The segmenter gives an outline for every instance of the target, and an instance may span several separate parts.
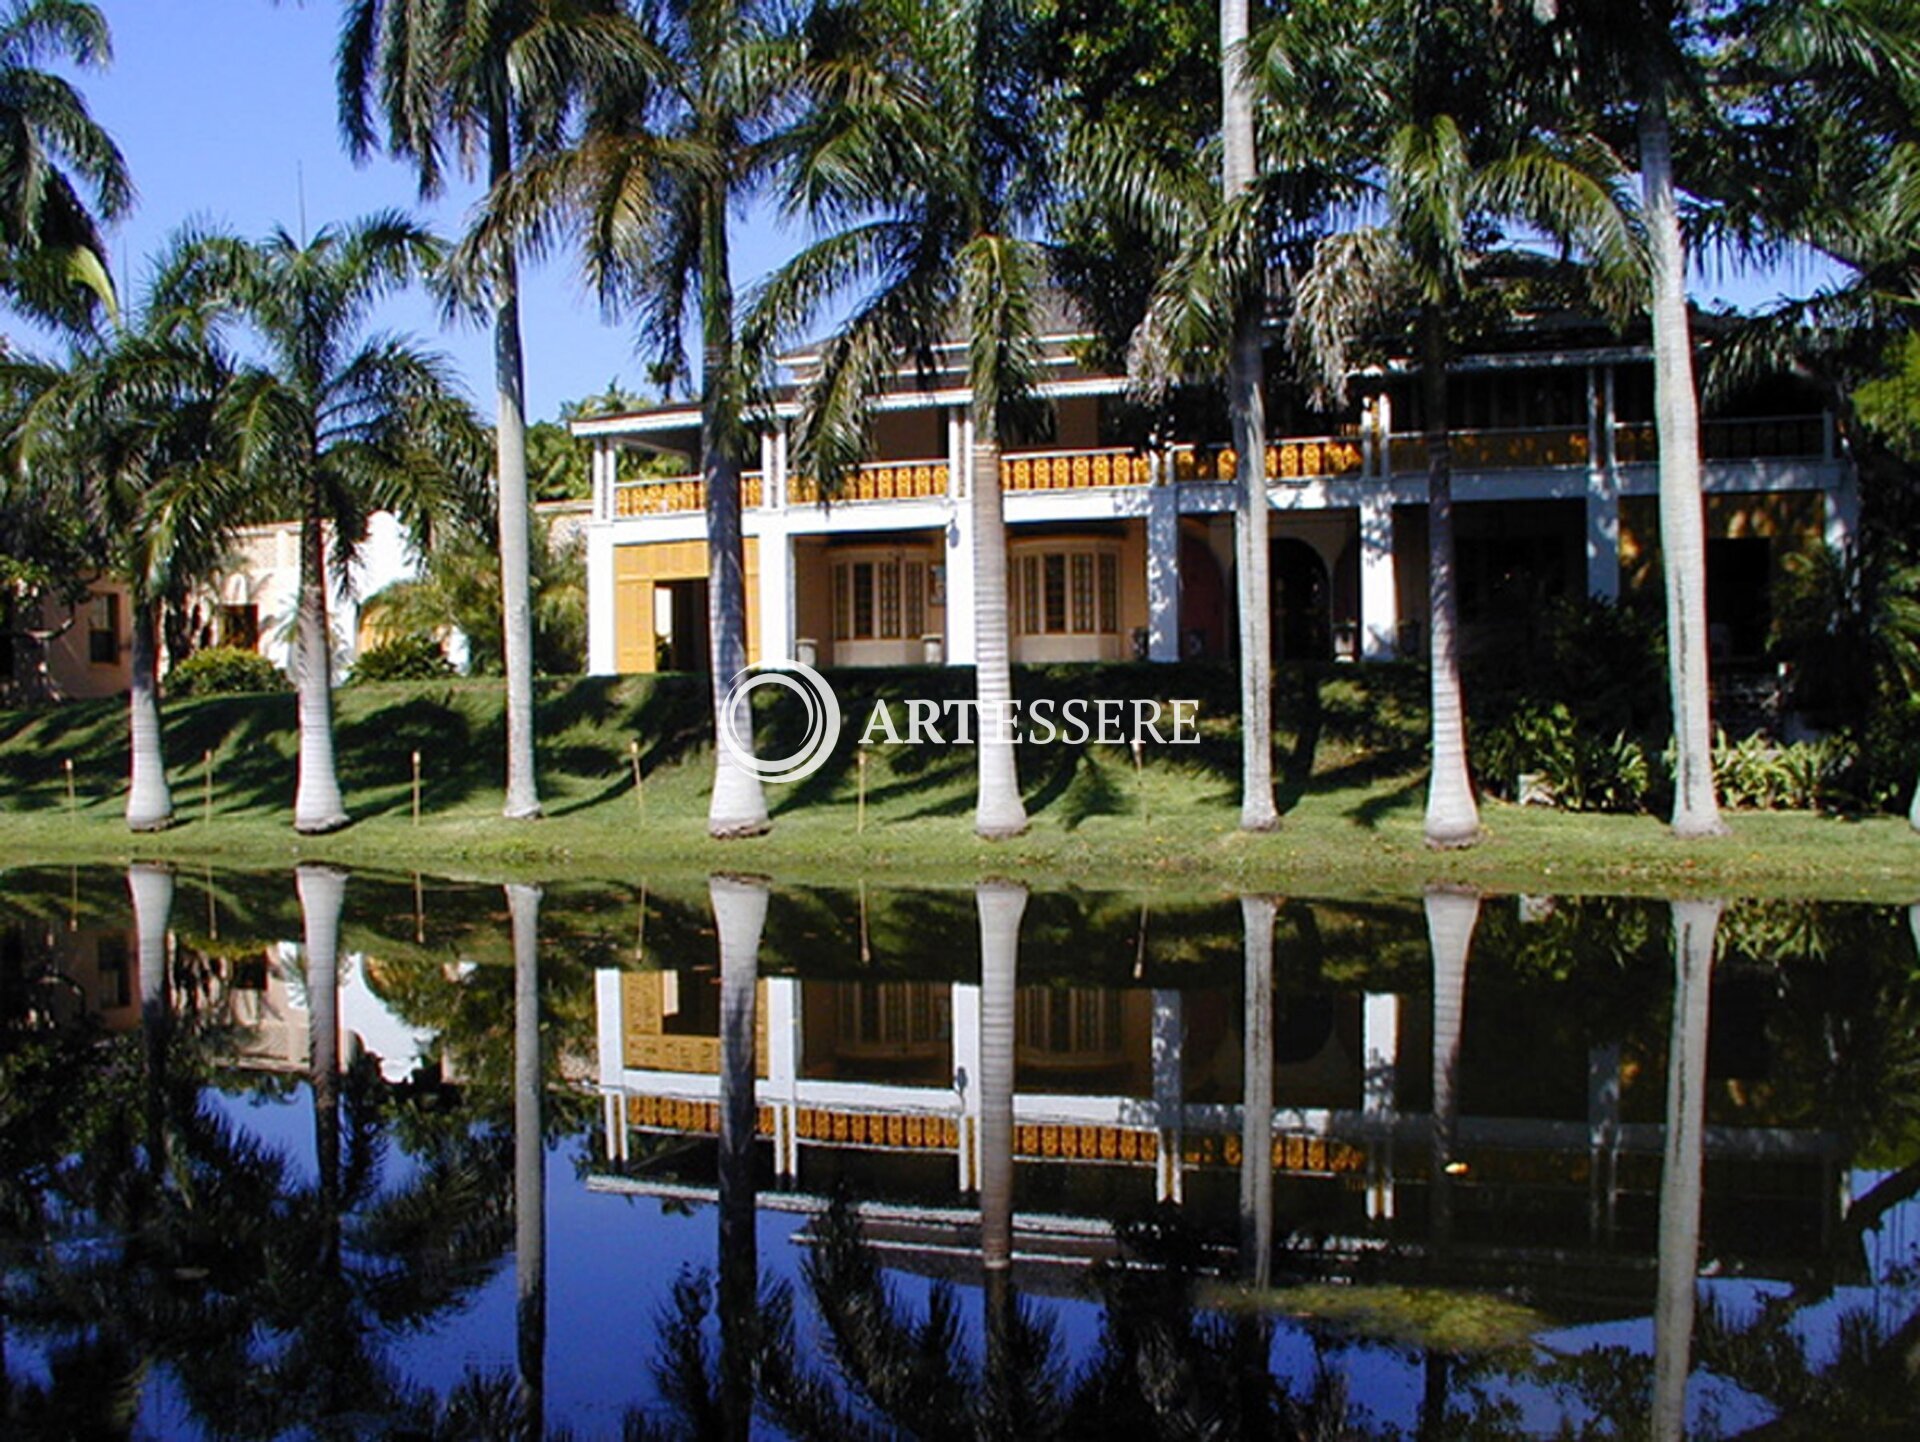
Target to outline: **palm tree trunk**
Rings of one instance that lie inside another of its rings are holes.
[[[1915,832],[1920,832],[1920,783],[1916,783],[1915,788],[1908,815],[1910,826]]]
[[[972,466],[975,591],[977,735],[976,834],[987,839],[1006,839],[1026,832],[1028,819],[1020,792],[1011,723],[1010,620],[1007,593],[1007,559],[1002,460],[996,417],[975,407]]]
[[[339,1259],[340,1147],[339,1092],[339,930],[347,873],[336,868],[309,864],[296,868],[296,888],[302,912],[308,1010],[310,1081],[312,1092],[318,1187],[326,1225],[323,1273],[330,1282],[337,1279]]]
[[[985,883],[975,887],[981,949],[979,1119],[981,1242],[988,1418],[1004,1425],[1009,1395],[1009,1354],[1015,1303],[1012,1279],[1014,1188],[1014,1119],[1019,932],[1028,897],[1025,887],[1007,883]]]
[[[501,568],[503,643],[506,686],[507,770],[504,815],[510,819],[534,819],[542,815],[536,777],[530,563],[530,522],[526,456],[525,386],[516,258],[509,248],[501,255],[494,316],[497,410],[496,443],[498,537]],[[490,179],[496,186],[512,169],[512,144],[504,105],[496,105],[489,119]]]
[[[174,878],[171,869],[153,864],[134,864],[128,868],[127,880],[132,902],[135,931],[138,990],[141,1006],[141,1036],[145,1056],[147,1165],[157,1186],[167,1174],[166,1083],[173,1020],[167,942],[174,892]]]
[[[544,1073],[541,1050],[538,935],[541,888],[511,883],[505,889],[510,913],[514,956],[514,1192],[517,1374],[516,1422],[520,1438],[545,1438],[544,1391],[547,1325],[546,1200],[544,1169]]]
[[[1468,963],[1472,938],[1481,908],[1477,894],[1437,890],[1426,893],[1424,903],[1433,969],[1432,992],[1432,1161],[1430,1177],[1430,1245],[1437,1253],[1451,1242],[1452,1216],[1450,1189],[1458,1122],[1457,1089]]]
[[[1242,896],[1244,994],[1242,1031],[1243,1075],[1239,1240],[1242,1281],[1262,1290],[1270,1284],[1273,1241],[1274,980],[1273,971],[1276,906],[1266,897]]]
[[[715,776],[708,816],[709,835],[719,840],[761,835],[771,828],[759,775],[741,763],[720,738],[730,734],[743,753],[753,754],[752,710],[744,697],[730,696],[734,681],[747,666],[746,613],[740,481],[741,419],[738,408],[732,289],[728,269],[726,194],[723,186],[716,186],[705,202],[702,271],[703,378],[702,439],[709,555],[709,607],[712,684],[716,733]]]
[[[1249,831],[1270,831],[1280,824],[1273,796],[1271,699],[1272,687],[1270,569],[1262,340],[1264,293],[1246,299],[1236,327],[1226,380],[1231,435],[1237,458],[1236,513],[1236,587],[1239,621],[1243,770],[1241,827]],[[1248,29],[1248,0],[1222,0],[1220,13],[1223,120],[1223,195],[1230,201],[1252,186],[1257,170],[1251,90],[1243,61]]]
[[[331,652],[325,583],[325,535],[316,504],[310,503],[300,536],[301,553],[295,651],[299,736],[294,826],[302,835],[334,831],[348,822],[336,775],[331,705]]]
[[[1651,252],[1651,312],[1655,382],[1655,415],[1659,454],[1659,512],[1666,601],[1675,755],[1673,833],[1684,838],[1727,834],[1716,801],[1712,768],[1705,581],[1704,525],[1698,411],[1686,294],[1686,257],[1673,185],[1666,86],[1661,77],[1649,76],[1638,116],[1643,205]]]
[[[1721,903],[1715,900],[1671,903],[1675,953],[1675,988],[1668,1065],[1665,1141],[1659,1208],[1658,1268],[1655,1316],[1655,1371],[1650,1435],[1658,1442],[1676,1442],[1684,1436],[1685,1398],[1694,1315],[1704,1148],[1705,1093],[1711,970]]]
[[[720,950],[720,1082],[718,1187],[719,1239],[720,1398],[723,1436],[733,1442],[749,1437],[754,1395],[754,1363],[758,1332],[755,1155],[757,1108],[756,1089],[756,1013],[759,952],[770,896],[765,885],[717,875],[708,885]]]
[[[131,681],[129,695],[131,775],[126,811],[127,826],[136,833],[162,830],[172,823],[174,811],[166,773],[158,692],[155,608],[151,602],[135,597],[132,619]]]
[[[1429,518],[1430,684],[1431,770],[1423,833],[1429,847],[1471,846],[1479,835],[1479,816],[1468,770],[1464,710],[1458,648],[1458,615],[1452,507],[1450,430],[1448,426],[1445,315],[1437,305],[1425,304],[1420,312],[1421,368],[1428,467]]]

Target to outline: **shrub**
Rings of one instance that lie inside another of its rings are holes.
[[[232,646],[217,646],[198,651],[171,668],[167,678],[168,689],[174,696],[185,697],[288,690],[291,684],[285,672],[266,657],[250,649]]]
[[[1644,810],[1654,781],[1652,767],[1643,745],[1621,732],[1607,737],[1581,725],[1564,703],[1521,702],[1505,720],[1487,729],[1475,748],[1484,781],[1497,792],[1519,800],[1519,775],[1533,774],[1557,804],[1575,810],[1619,812]]]
[[[1723,805],[1743,809],[1809,809],[1852,802],[1845,783],[1858,758],[1854,745],[1838,736],[1777,746],[1756,735],[1736,742],[1719,733],[1712,754],[1717,792]]]
[[[370,647],[361,653],[351,668],[350,682],[418,681],[439,679],[456,674],[437,639],[423,633],[398,636]]]

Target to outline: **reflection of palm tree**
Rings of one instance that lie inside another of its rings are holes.
[[[511,917],[514,958],[514,1193],[518,1391],[516,1411],[519,1436],[537,1438],[543,1434],[546,1325],[545,1193],[543,1115],[544,1080],[540,1030],[538,925],[542,891],[536,886],[508,884],[506,892]]]
[[[708,885],[720,949],[719,1233],[721,1350],[719,1400],[724,1437],[745,1440],[751,1422],[758,1276],[755,1212],[754,1152],[757,1116],[755,1034],[758,953],[770,897],[766,886],[752,881],[716,876]]]
[[[1270,898],[1249,896],[1241,898],[1245,979],[1244,1008],[1242,1151],[1240,1190],[1240,1246],[1243,1277],[1256,1288],[1265,1288],[1270,1281],[1273,1232],[1273,1191],[1272,1136],[1274,1064],[1273,1009],[1273,954],[1276,907]]]
[[[1457,1085],[1469,951],[1481,908],[1478,894],[1432,889],[1424,900],[1433,967],[1432,1088],[1433,1163],[1430,1182],[1432,1244],[1439,1249],[1451,1240],[1450,1169],[1454,1164],[1457,1124]]]
[[[1694,1311],[1704,1146],[1706,1062],[1711,971],[1716,933],[1722,909],[1720,901],[1674,901],[1672,907],[1675,976],[1672,1025],[1668,1059],[1665,1142],[1660,1199],[1658,1279],[1655,1318],[1655,1367],[1651,1431],[1657,1442],[1684,1436],[1685,1394]]]

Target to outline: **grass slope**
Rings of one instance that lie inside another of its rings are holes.
[[[127,761],[124,708],[111,701],[0,715],[0,861],[17,864],[150,857],[272,867],[305,858],[445,872],[628,877],[648,872],[757,871],[796,881],[967,881],[986,874],[1065,884],[1185,891],[1255,888],[1298,894],[1405,894],[1439,882],[1501,890],[1754,894],[1920,901],[1920,842],[1899,818],[1844,819],[1781,813],[1732,816],[1732,838],[1683,845],[1658,820],[1487,805],[1485,842],[1468,852],[1430,853],[1422,844],[1424,680],[1415,668],[1290,668],[1279,688],[1282,830],[1259,838],[1238,833],[1234,677],[1226,667],[1185,665],[1022,670],[1016,682],[1021,696],[1188,697],[1200,701],[1201,744],[1149,750],[1140,768],[1122,747],[1024,747],[1019,760],[1034,827],[1015,842],[983,844],[971,836],[972,748],[875,746],[867,752],[865,829],[859,827],[857,742],[876,699],[966,697],[972,674],[943,668],[840,673],[834,679],[848,723],[830,764],[798,786],[768,788],[774,833],[752,841],[714,844],[703,833],[709,765],[703,677],[584,678],[543,684],[540,695],[542,823],[502,821],[504,723],[498,682],[461,681],[343,687],[337,701],[340,777],[357,824],[328,838],[296,838],[290,824],[296,730],[291,695],[234,696],[168,703],[167,748],[180,824],[159,836],[131,837],[121,821]],[[411,756],[422,755],[423,818],[411,822]],[[795,740],[773,724],[762,749],[777,755]],[[645,784],[635,791],[630,748],[638,742]],[[67,805],[64,762],[73,761],[75,805]]]

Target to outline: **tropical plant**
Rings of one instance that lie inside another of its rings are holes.
[[[362,620],[380,632],[440,636],[458,632],[465,640],[469,673],[500,675],[505,655],[497,554],[483,537],[459,531],[435,544],[417,578],[393,583],[365,600]],[[556,543],[551,525],[536,515],[532,532],[531,588],[535,671],[542,676],[580,674],[586,667],[586,583],[583,538],[577,534],[565,543]]]
[[[447,519],[478,525],[486,510],[485,438],[441,357],[390,335],[364,333],[373,306],[440,261],[442,247],[412,221],[388,212],[349,225],[324,228],[303,244],[281,229],[256,244],[214,230],[191,236],[159,281],[160,292],[185,304],[228,309],[246,325],[264,356],[239,374],[224,413],[235,434],[240,479],[298,514],[300,558],[294,665],[301,729],[293,825],[304,834],[336,829],[349,821],[333,763],[331,642],[327,611],[328,569],[344,580],[376,510],[394,512],[421,539]]]
[[[571,144],[526,155],[508,182],[495,187],[482,222],[461,250],[479,257],[515,238],[539,251],[564,234],[578,237],[584,274],[610,309],[636,315],[657,383],[669,387],[690,374],[684,334],[690,310],[696,312],[700,342],[701,458],[706,510],[712,683],[717,743],[725,730],[744,751],[752,748],[752,717],[744,697],[730,697],[733,679],[746,667],[746,606],[740,475],[755,440],[745,418],[746,379],[739,357],[729,256],[728,216],[766,162],[765,144],[789,53],[772,28],[782,12],[757,0],[652,0],[638,9],[639,38],[622,66],[602,70],[589,85],[581,131]],[[730,747],[716,743],[708,828],[719,839],[761,835],[770,825],[758,775],[737,761]]]
[[[130,208],[134,193],[121,152],[70,81],[42,64],[92,69],[112,58],[108,25],[98,6],[81,0],[9,0],[0,10],[0,290],[23,312],[68,326],[84,327],[102,306],[111,311],[116,300],[98,222],[116,220]]]
[[[159,711],[159,615],[163,605],[179,603],[222,562],[236,528],[258,515],[233,453],[235,363],[210,334],[208,312],[179,306],[156,284],[132,326],[112,325],[105,333],[79,342],[68,365],[24,361],[8,367],[9,391],[17,400],[5,445],[12,461],[36,488],[47,488],[53,475],[76,487],[89,526],[107,542],[102,560],[109,574],[127,585],[132,625],[129,702],[131,776],[125,818],[134,831],[159,830],[172,821]],[[191,242],[183,239],[160,263],[163,277]]]
[[[821,350],[817,368],[805,381],[794,437],[795,466],[831,494],[867,453],[870,399],[894,382],[903,357],[914,357],[925,374],[942,343],[963,344],[971,437],[969,511],[974,573],[973,646],[980,721],[975,831],[988,839],[1020,835],[1027,827],[1007,717],[1011,698],[1002,451],[1005,442],[1044,423],[1037,402],[1041,358],[1037,342],[1051,257],[1034,233],[1049,179],[1030,16],[1019,0],[973,0],[938,11],[912,0],[823,5],[812,17],[803,112],[783,150],[782,194],[786,207],[832,229],[768,280],[756,302],[750,333],[760,354],[805,326],[829,301],[852,298],[852,312]]]
[[[1514,265],[1513,258],[1492,253],[1508,227],[1542,230],[1593,258],[1596,294],[1617,302],[1638,259],[1638,246],[1618,193],[1622,169],[1600,138],[1577,128],[1577,115],[1546,107],[1526,86],[1487,6],[1442,7],[1422,0],[1388,0],[1371,18],[1406,41],[1373,55],[1373,71],[1352,87],[1355,109],[1345,134],[1385,206],[1384,220],[1327,238],[1302,282],[1291,328],[1294,344],[1330,394],[1344,391],[1353,343],[1391,315],[1412,313],[1428,478],[1429,612],[1432,760],[1424,828],[1430,846],[1469,846],[1479,835],[1479,818],[1467,765],[1452,522],[1452,461],[1447,374],[1457,313],[1475,284]],[[1266,65],[1277,100],[1298,101],[1301,71],[1281,25]]]
[[[170,669],[166,678],[168,688],[178,697],[204,696],[287,690],[291,683],[282,669],[257,651],[237,646],[215,646],[198,651]]]
[[[429,634],[414,633],[394,636],[366,648],[355,658],[349,679],[352,684],[403,681],[434,680],[454,675],[455,671],[439,641]]]
[[[556,143],[584,88],[612,82],[645,53],[620,0],[536,0],[507,4],[460,0],[346,0],[338,69],[342,124],[350,152],[362,160],[376,147],[376,113],[391,153],[415,164],[423,199],[438,194],[449,150],[468,161],[483,154],[487,184],[498,188],[522,159]],[[472,248],[466,277],[491,313],[495,342],[497,511],[507,694],[507,781],[504,814],[513,820],[540,816],[535,763],[528,447],[517,260],[511,243]]]

